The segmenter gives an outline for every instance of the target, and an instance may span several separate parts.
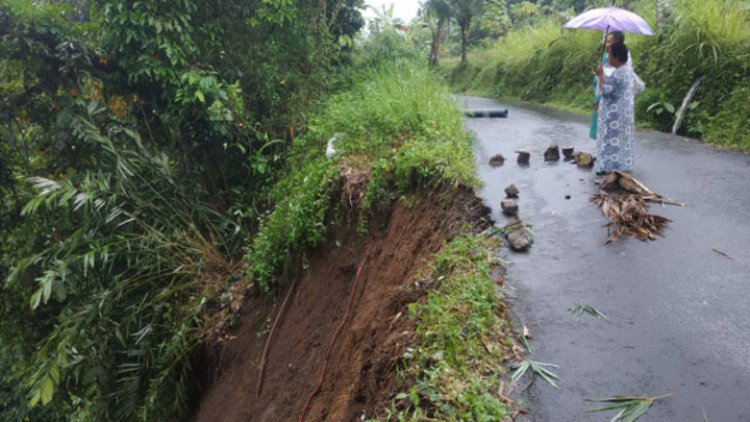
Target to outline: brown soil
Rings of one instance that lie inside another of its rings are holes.
[[[362,267],[350,314],[333,347],[322,386],[311,402],[304,421],[354,421],[381,416],[399,388],[395,367],[399,356],[415,341],[413,323],[407,316],[406,306],[424,297],[423,283],[417,283],[418,271],[467,220],[482,228],[487,226],[487,211],[471,192],[459,189],[440,194],[415,194],[409,207],[400,202],[390,207],[385,207],[371,223],[368,235],[357,234],[355,223],[342,216],[340,227],[331,232],[325,244],[309,253],[303,270],[284,284],[295,286],[286,309],[276,328],[267,357],[262,392],[258,397],[257,386],[261,356],[269,329],[287,292],[281,290],[275,303],[258,293],[242,306],[243,314],[239,328],[229,332],[222,347],[210,364],[215,374],[198,408],[196,421],[297,421],[307,398],[317,385],[326,350],[337,327],[345,313],[357,270]],[[342,196],[348,203],[352,198],[351,191]]]

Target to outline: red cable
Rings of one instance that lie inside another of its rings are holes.
[[[336,340],[342,329],[348,319],[353,303],[356,290],[362,269],[366,259],[364,257],[356,273],[355,279],[352,285],[347,307],[346,312],[329,344],[325,354],[324,362],[320,372],[320,377],[318,383],[308,396],[304,406],[301,411],[299,417],[298,422],[303,422],[309,408],[314,397],[319,391],[323,384],[326,370],[328,365],[329,358]]]

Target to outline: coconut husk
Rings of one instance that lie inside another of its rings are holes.
[[[605,217],[609,219],[609,223],[604,226],[608,228],[608,236],[604,243],[608,244],[628,235],[635,237],[640,240],[655,240],[660,236],[664,236],[664,230],[671,220],[665,217],[657,215],[651,213],[647,202],[654,202],[680,205],[685,206],[682,203],[665,198],[651,190],[629,174],[617,171],[610,173],[598,181],[600,189],[591,199],[602,211]]]

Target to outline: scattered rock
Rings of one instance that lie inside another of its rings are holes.
[[[503,166],[505,159],[502,154],[498,154],[490,158],[489,162],[490,166],[495,167]]]
[[[526,151],[515,151],[518,153],[517,162],[520,165],[528,165],[530,160],[530,153]]]
[[[560,151],[558,145],[552,145],[545,151],[544,156],[544,160],[547,161],[558,161],[560,158]]]
[[[583,152],[581,152],[576,155],[575,163],[580,167],[590,167],[594,164],[595,159],[591,154]]]
[[[519,191],[517,187],[513,184],[512,184],[507,187],[504,190],[508,198],[517,198],[519,194]]]
[[[515,200],[509,199],[510,200],[505,200],[501,201],[501,207],[504,214],[508,216],[516,216],[518,213],[519,208],[517,203]]]
[[[516,251],[525,251],[530,247],[531,243],[526,234],[523,225],[519,225],[512,229],[507,233],[506,237],[511,248]]]
[[[567,161],[573,159],[574,148],[572,147],[566,147],[561,149],[564,156],[564,160]]]
[[[565,195],[565,199],[568,200],[572,199],[571,198],[571,195]]]

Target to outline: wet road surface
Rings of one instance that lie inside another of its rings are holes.
[[[482,109],[508,107],[510,116],[505,119],[466,119],[466,128],[474,133],[478,173],[484,183],[481,193],[499,227],[511,221],[501,215],[499,203],[505,196],[503,189],[512,182],[521,190],[519,201],[521,217],[534,227],[534,245],[528,253],[503,252],[509,266],[506,276],[507,294],[518,326],[527,325],[533,335],[531,359],[561,365],[555,372],[562,378],[559,391],[538,378],[523,396],[530,402],[532,421],[608,421],[617,411],[592,413],[586,398],[673,393],[671,397],[656,402],[641,421],[718,422],[750,421],[750,182],[750,155],[715,150],[699,142],[652,131],[638,131],[633,175],[657,193],[685,202],[687,208],[652,205],[652,211],[673,220],[666,230],[666,237],[647,243],[630,237],[603,247],[607,233],[601,213],[588,199],[596,191],[593,171],[581,169],[566,162],[545,163],[541,155],[550,144],[575,147],[577,151],[595,152],[595,143],[588,138],[588,121],[580,116],[475,97],[459,97],[461,108]],[[566,310],[577,304],[590,305],[607,315],[612,321],[598,320],[586,314],[578,318]],[[523,168],[516,165],[514,150],[531,150],[531,166]],[[507,159],[502,167],[490,168],[488,159],[499,152]],[[519,384],[519,389],[529,383],[528,373]]]

